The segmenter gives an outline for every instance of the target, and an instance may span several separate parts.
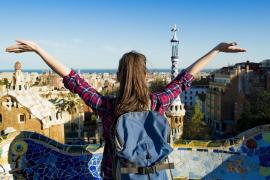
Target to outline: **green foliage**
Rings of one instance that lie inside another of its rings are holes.
[[[55,103],[56,107],[61,110],[63,111],[67,111],[72,115],[73,115],[79,111],[82,107],[83,102],[82,101],[78,96],[78,95],[72,93],[68,93],[65,97],[64,99],[57,99]]]
[[[178,139],[174,141],[174,144],[178,145],[182,144],[180,145],[187,145],[192,141],[190,140],[182,139]]]
[[[150,82],[150,84],[149,88],[151,92],[158,92],[163,90],[167,84],[166,80],[165,80],[162,78],[156,78],[154,81]]]
[[[0,80],[0,85],[8,85],[9,83],[8,79],[7,78],[3,78],[5,79]]]
[[[198,86],[198,85],[202,86],[203,85],[204,86],[209,85],[209,80],[205,79],[196,79],[192,82],[192,86]]]
[[[118,87],[113,87],[112,90],[106,89],[104,89],[101,91],[99,93],[104,96],[112,95],[116,96],[117,93],[119,89]]]
[[[91,121],[96,121],[97,117],[95,114],[92,114],[91,117]]]
[[[224,146],[222,147],[230,146],[235,144],[239,144],[240,140],[238,139],[234,139],[227,140],[229,139],[215,140],[185,140],[179,139],[174,142],[175,145],[179,145],[181,146],[183,145],[191,147],[199,147],[197,146],[204,147],[219,147]]]
[[[248,102],[245,104],[243,113],[241,114],[240,118],[237,123],[237,130],[238,132],[242,132],[249,129],[259,125],[268,124],[270,124],[270,92],[268,91],[258,91],[260,92],[255,92],[251,94],[252,95],[248,98]]]
[[[196,103],[193,109],[192,110],[192,117],[190,121],[185,124],[184,123],[183,135],[182,137],[183,139],[198,140],[210,139],[211,130],[210,127],[207,126],[203,124],[203,114],[201,111],[199,103]]]

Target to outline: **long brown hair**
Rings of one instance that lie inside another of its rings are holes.
[[[127,112],[140,111],[146,110],[148,108],[149,98],[149,90],[146,81],[146,76],[147,72],[146,65],[146,59],[144,55],[136,52],[134,50],[123,55],[119,62],[119,65],[117,74],[117,78],[120,83],[120,88],[116,100],[116,104],[114,112],[114,116],[117,117]]]

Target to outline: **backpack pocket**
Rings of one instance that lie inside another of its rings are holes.
[[[157,157],[157,153],[154,151],[155,147],[152,140],[146,139],[137,145],[137,146],[134,150],[134,163],[139,166],[150,166],[156,161]]]

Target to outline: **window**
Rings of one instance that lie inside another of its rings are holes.
[[[10,101],[11,100],[7,99],[6,104],[7,108],[11,107],[10,106]]]
[[[216,122],[215,125],[217,131],[221,130],[220,129],[219,123]]]
[[[19,86],[19,90],[22,90],[22,86],[20,84]]]
[[[190,96],[190,100],[192,100],[192,96]]]
[[[2,118],[2,114],[0,114],[0,122],[1,124],[3,119]]]
[[[56,118],[58,121],[61,117],[62,119],[62,112],[58,111],[56,114]]]
[[[25,114],[19,114],[19,123],[24,123],[26,119],[26,118]]]

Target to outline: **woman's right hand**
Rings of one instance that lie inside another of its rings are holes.
[[[33,52],[37,53],[44,61],[49,67],[62,77],[63,77],[69,74],[71,70],[67,67],[61,63],[56,59],[50,55],[44,50],[39,47],[35,42],[23,40],[16,40],[17,43],[7,48],[6,47],[6,52],[14,53]]]
[[[38,52],[39,47],[35,42],[23,40],[16,40],[17,43],[15,45],[9,46],[10,47],[6,48],[6,52],[20,53],[27,52]]]

